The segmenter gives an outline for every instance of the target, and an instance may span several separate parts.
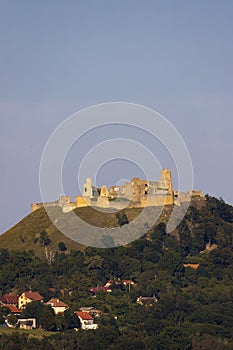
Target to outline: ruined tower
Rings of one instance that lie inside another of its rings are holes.
[[[104,185],[101,187],[100,196],[98,198],[97,202],[97,206],[104,208],[108,208],[109,206],[109,193],[107,188],[106,185]]]
[[[86,181],[86,182],[83,187],[83,192],[82,196],[85,197],[92,198],[93,196],[92,182],[91,178],[87,178]]]
[[[160,188],[166,190],[168,195],[172,195],[173,193],[172,180],[171,175],[171,171],[168,169],[163,169],[161,173],[160,184]]]

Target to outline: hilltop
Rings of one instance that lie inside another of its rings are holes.
[[[85,250],[85,246],[74,241],[67,237],[54,226],[44,208],[40,208],[28,215],[18,223],[0,236],[0,248],[6,248],[13,251],[28,251],[32,250],[38,257],[44,257],[45,253],[45,245],[51,251],[59,251],[58,246],[59,242],[64,242],[66,249],[66,253],[68,253],[72,250]],[[77,208],[72,211],[84,221],[93,226],[100,227],[120,227],[119,215],[118,212],[109,212],[107,209],[99,211],[89,206],[87,207]],[[154,228],[161,222],[166,224],[174,206],[170,205],[166,205],[162,211],[160,207],[155,207],[150,210],[156,215],[161,212],[161,214],[157,223],[148,231],[148,235],[150,235]],[[193,200],[190,207],[196,209],[197,215],[201,215],[202,207],[210,214],[210,200],[207,204],[204,197],[202,200]],[[129,222],[139,215],[142,209],[140,208],[126,208],[120,212],[120,216],[124,216]],[[61,217],[69,222],[71,219],[71,213],[63,214],[61,207],[54,207],[52,210],[56,211],[56,215],[58,219]],[[190,227],[192,226],[188,213],[191,211],[189,210],[184,221]],[[178,239],[180,239],[178,230],[174,230],[173,235]],[[227,207],[229,212],[230,207],[224,204],[224,208]],[[46,238],[50,239],[46,244]],[[83,235],[81,229],[82,228],[78,228]],[[182,206],[179,211],[182,212]]]

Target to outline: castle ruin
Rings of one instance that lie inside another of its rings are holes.
[[[45,206],[61,206],[64,212],[68,212],[76,208],[91,206],[102,208],[112,208],[120,210],[126,207],[133,208],[137,207],[142,208],[148,206],[157,206],[172,205],[181,206],[182,203],[197,199],[203,199],[203,191],[197,191],[179,192],[173,190],[171,174],[170,170],[166,169],[162,169],[159,181],[151,181],[135,178],[121,186],[113,186],[109,189],[104,185],[100,188],[93,186],[90,178],[87,178],[83,188],[82,196],[76,196],[74,202],[70,202],[70,196],[60,196],[57,201],[44,203],[35,203],[31,205],[31,212]]]

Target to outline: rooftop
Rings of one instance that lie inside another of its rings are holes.
[[[0,296],[0,301],[5,304],[17,304],[18,302],[18,296],[16,295],[10,294],[7,294],[3,295],[1,298]]]
[[[68,307],[68,305],[58,299],[54,298],[52,298],[45,304],[48,304],[52,306],[53,307]]]
[[[87,312],[78,311],[76,312],[77,316],[78,316],[83,320],[93,320],[93,317]]]
[[[33,292],[29,291],[31,292],[26,292],[24,293],[26,297],[32,300],[37,301],[42,301],[43,299],[43,297],[37,292]]]

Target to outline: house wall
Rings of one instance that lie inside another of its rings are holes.
[[[67,307],[56,307],[52,306],[53,310],[54,310],[55,314],[64,313],[66,311]]]
[[[31,302],[31,301],[30,299],[26,297],[25,293],[23,293],[19,296],[18,301],[18,307],[19,309],[24,305]]]
[[[19,328],[23,329],[27,329],[29,330],[33,328],[36,328],[36,320],[35,318],[31,318],[29,319],[18,319],[18,322]]]

